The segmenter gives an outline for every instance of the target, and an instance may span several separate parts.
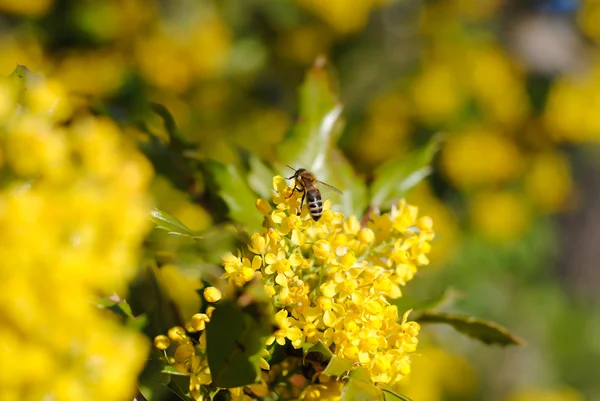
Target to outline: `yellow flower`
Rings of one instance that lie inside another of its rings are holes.
[[[65,55],[57,64],[57,77],[66,88],[76,93],[89,95],[104,96],[114,93],[122,84],[126,76],[126,65],[123,55],[114,51],[110,52],[104,51],[84,52],[82,50]]]
[[[252,235],[249,243],[235,255],[230,253],[223,256],[224,275],[232,285],[241,286],[258,276],[276,309],[274,318],[277,328],[266,341],[266,346],[284,346],[289,343],[295,349],[308,348],[321,342],[336,355],[354,362],[367,370],[374,381],[394,385],[410,372],[410,354],[416,351],[420,326],[408,320],[408,312],[400,320],[398,308],[390,303],[390,299],[401,297],[401,287],[411,280],[420,267],[429,264],[427,253],[431,250],[430,242],[434,237],[432,219],[419,216],[417,208],[401,200],[386,214],[375,213],[365,226],[361,226],[359,217],[354,216],[346,217],[329,209],[329,203],[325,202],[327,208],[319,222],[314,222],[305,209],[297,216],[301,193],[292,191],[283,177],[273,177],[273,207],[258,201],[265,214],[264,231]],[[301,399],[339,397],[340,384],[333,381],[309,387],[300,395],[300,390],[306,384],[276,387],[278,394]],[[271,366],[265,356],[257,361],[264,370],[270,369],[267,379],[289,374],[292,368],[288,359]],[[182,348],[178,368],[190,373],[189,360],[202,355],[202,347],[196,346],[193,355],[190,347]],[[190,338],[182,328],[173,328],[169,334],[172,341],[187,345]],[[196,314],[187,328],[202,330],[208,318],[208,315]],[[236,389],[235,393],[241,397],[243,393]]]
[[[205,327],[206,323],[210,321],[209,315],[201,313],[197,313],[192,316],[190,323],[190,325],[194,330],[199,331],[201,331],[205,329]]]
[[[129,397],[147,357],[147,341],[138,333],[126,328],[94,305],[92,300],[115,293],[124,295],[130,281],[137,273],[137,254],[147,233],[149,212],[148,183],[151,173],[148,162],[127,142],[116,124],[108,120],[84,114],[71,115],[72,108],[65,90],[53,80],[38,82],[24,98],[19,113],[7,113],[0,121],[2,136],[0,152],[4,157],[4,166],[11,169],[11,178],[0,185],[0,270],[5,288],[0,294],[0,313],[3,321],[0,330],[3,351],[0,386],[6,399],[53,399],[72,400],[85,398],[90,400],[123,399]],[[5,105],[7,110],[15,110],[15,98],[12,105]],[[50,2],[40,2],[36,7],[46,7]],[[68,126],[61,123],[67,118],[71,120]],[[32,13],[40,10],[20,9]],[[28,7],[26,2],[20,2],[21,7]]]
[[[581,28],[585,34],[596,40],[600,37],[600,28],[597,23],[599,17],[600,19],[600,8],[597,2],[591,1],[586,1],[581,3],[581,7],[578,8],[577,16],[577,20],[578,24]]]
[[[180,93],[189,88],[194,81],[199,78],[213,78],[220,75],[229,57],[230,45],[230,33],[228,27],[215,15],[208,15],[204,13],[190,12],[188,18],[194,22],[179,25],[171,30],[161,29],[151,32],[142,39],[135,42],[134,54],[140,71],[146,79],[157,86],[176,93]],[[190,51],[193,49],[203,49],[202,52]],[[175,59],[179,59],[179,63],[171,63]]]
[[[346,34],[360,30],[367,23],[370,12],[373,7],[377,5],[377,1],[372,0],[356,1],[350,2],[343,0],[330,0],[326,2],[320,2],[309,0],[297,0],[299,5],[314,13],[325,21],[338,32],[342,34]]]
[[[600,101],[600,65],[596,64],[582,76],[563,76],[554,81],[548,97],[544,114],[545,125],[551,132],[556,139],[575,142],[596,141],[600,140],[600,118],[596,112],[596,106]]]
[[[186,334],[185,329],[179,326],[175,326],[168,330],[168,336],[171,341],[175,343],[179,343],[186,342],[188,339]]]
[[[240,287],[245,283],[251,280],[255,275],[255,271],[259,269],[262,264],[262,258],[258,256],[254,256],[251,262],[248,258],[235,257],[233,254],[229,253],[222,258],[226,273],[222,276],[225,278],[229,278],[230,283]]]
[[[257,233],[258,234],[253,234],[251,238],[251,242],[248,246],[248,249],[252,252],[256,254],[261,255],[265,252],[266,247],[268,244],[268,237],[265,238],[265,237]]]
[[[271,206],[268,201],[267,201],[263,199],[257,199],[256,204],[257,209],[265,216],[270,213],[271,209]]]
[[[554,213],[560,211],[565,204],[572,189],[572,182],[569,165],[567,159],[562,155],[558,153],[543,153],[534,156],[524,178],[524,187],[530,199],[538,206],[540,211],[547,213]]]
[[[412,95],[416,111],[420,118],[430,124],[439,124],[446,121],[459,112],[460,108],[462,108],[467,99],[463,81],[457,78],[458,70],[451,65],[440,60],[431,60],[426,67],[420,76],[415,79],[412,88]]]
[[[388,299],[401,296],[400,287],[411,280],[419,267],[428,263],[429,242],[433,239],[432,222],[429,218],[419,217],[417,208],[402,201],[395,205],[390,214],[376,215],[363,228],[355,215],[345,219],[341,214],[330,211],[316,224],[304,209],[299,218],[296,214],[301,194],[293,192],[283,177],[275,176],[273,182],[275,207],[267,214],[265,231],[253,235],[248,249],[251,253],[264,255],[264,263],[259,268],[276,305],[280,308],[275,317],[279,328],[266,343],[284,345],[288,340],[294,348],[298,348],[322,341],[338,355],[364,365],[375,380],[391,383],[398,381],[409,372],[409,353],[415,352],[419,325],[405,320],[398,322],[397,308],[389,304]],[[252,256],[241,254],[236,258],[229,253],[223,260],[227,274],[239,270],[240,260]],[[293,238],[300,235],[305,236],[307,247]]]
[[[0,10],[11,13],[23,15],[40,15],[45,13],[50,7],[54,2],[51,0],[27,0],[23,1],[13,0],[6,0],[0,2]]]
[[[524,201],[515,194],[511,192],[506,191],[504,192],[487,192],[479,194],[474,198],[470,210],[470,216],[473,227],[480,232],[487,238],[493,241],[502,242],[517,238],[522,235],[528,226],[530,217]]]
[[[271,275],[276,274],[275,281],[277,284],[283,287],[287,287],[289,279],[295,278],[295,274],[291,268],[292,267],[297,267],[301,261],[294,257],[287,259],[284,251],[280,250],[277,255],[270,253],[265,256],[265,260],[266,266],[263,272],[267,275]]]
[[[159,349],[160,350],[164,350],[168,348],[170,344],[170,341],[168,337],[164,335],[159,335],[155,337],[154,342],[155,347]]]
[[[459,235],[458,220],[451,210],[432,193],[428,183],[424,182],[413,189],[408,198],[412,203],[419,204],[419,209],[431,216],[430,222],[435,220],[436,232],[436,238],[430,254],[428,255],[434,265],[438,261],[447,260],[458,248],[457,244]]]
[[[325,240],[318,240],[313,246],[313,250],[314,252],[316,257],[320,259],[325,260],[329,259],[330,256],[332,252],[332,248],[330,244]]]
[[[524,80],[515,65],[511,65],[510,60],[501,50],[498,46],[491,44],[476,47],[468,53],[469,67],[472,72],[469,76],[473,92],[483,111],[492,121],[496,121],[504,126],[513,127],[522,122],[527,115],[528,109],[528,98],[522,83]]]
[[[408,99],[396,91],[382,95],[375,99],[369,107],[366,123],[356,142],[354,154],[355,158],[371,166],[375,166],[394,156],[398,156],[409,149],[411,126],[409,113],[411,106]],[[380,145],[386,142],[386,146]]]
[[[521,155],[517,147],[509,138],[498,133],[484,130],[474,129],[450,138],[442,153],[441,163],[444,171],[453,183],[461,188],[469,188],[486,184],[492,184],[503,183],[516,177],[519,173],[523,164]]]
[[[271,345],[275,340],[280,345],[285,345],[285,339],[287,338],[293,341],[297,340],[301,334],[300,330],[296,327],[292,326],[293,320],[288,317],[288,313],[285,309],[281,309],[275,316],[275,321],[279,328],[266,342],[267,345]]]
[[[214,303],[214,302],[218,302],[221,298],[221,292],[218,288],[214,287],[209,287],[204,290],[204,297],[206,301]]]

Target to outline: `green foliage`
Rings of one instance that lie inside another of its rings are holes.
[[[340,377],[344,375],[351,370],[354,365],[353,362],[337,356],[338,355],[333,355],[323,373],[329,376],[333,376]]]
[[[443,308],[450,306],[458,299],[460,294],[455,290],[451,288],[447,288],[438,296],[422,299],[416,299],[409,296],[405,296],[392,302],[401,310],[414,309],[410,317],[421,324],[447,324],[453,327],[461,333],[490,345],[495,344],[504,346],[509,345],[523,345],[524,341],[517,336],[511,333],[504,327],[492,321],[463,315],[438,311]]]
[[[407,155],[391,159],[376,169],[374,173],[375,178],[370,188],[371,200],[371,206],[379,208],[388,204],[394,200],[405,196],[409,190],[415,186],[431,174],[432,170],[431,164],[433,159],[440,147],[441,139],[439,135],[433,137],[427,145],[415,150]]]
[[[391,389],[390,390],[389,386],[380,384],[378,387],[380,388],[384,395],[384,397],[385,401],[413,401],[409,397],[399,394]]]
[[[22,65],[17,65],[15,69],[8,78],[8,79],[16,85],[18,93],[22,94],[23,90],[30,86],[32,82],[38,81],[44,78],[40,75],[35,74],[29,70],[26,66]]]
[[[271,195],[272,189],[272,180],[274,173],[257,155],[251,154],[249,157],[249,164],[248,183],[253,190],[264,199],[268,199]]]
[[[372,382],[367,371],[363,368],[358,368],[351,372],[342,390],[340,401],[383,401],[384,397],[382,391],[376,386]]]
[[[153,350],[150,355],[150,359],[147,363],[146,366],[139,379],[139,388],[143,395],[148,399],[159,399],[171,391],[170,387],[172,376],[163,370],[162,362],[158,358],[159,350]]]
[[[339,122],[343,108],[337,99],[337,95],[333,93],[325,65],[325,60],[319,59],[312,68],[308,71],[304,81],[299,91],[299,114],[296,122],[284,140],[277,148],[280,161],[290,165],[295,168],[303,167],[319,175],[323,175],[326,168],[325,162],[328,151],[334,146],[337,139],[334,135],[340,133],[334,129]]]
[[[123,299],[115,299],[112,297],[106,297],[98,300],[98,307],[108,309],[124,320],[126,325],[138,331],[142,331],[146,326],[148,322],[148,317],[144,314],[142,314],[135,316],[129,303]]]
[[[207,355],[212,377],[212,385],[223,388],[232,388],[250,384],[256,381],[259,373],[259,366],[260,352],[264,347],[265,337],[270,334],[271,326],[270,322],[272,317],[269,301],[257,282],[251,282],[245,287],[243,292],[234,300],[225,299],[220,301],[213,313],[210,321],[206,326]]]
[[[242,172],[233,165],[225,165],[215,161],[207,161],[206,166],[210,172],[218,188],[218,194],[223,199],[227,206],[229,211],[229,217],[233,220],[241,224],[251,232],[260,230],[262,223],[262,217],[255,207],[256,200],[256,196],[250,187],[247,180]]]
[[[261,348],[261,327],[252,323],[252,319],[243,313],[239,307],[232,301],[222,301],[214,312],[211,320],[207,325],[207,352],[214,385],[225,388],[233,388],[253,383],[258,378],[258,364],[252,360]]]
[[[400,298],[393,300],[391,303],[398,307],[398,310],[403,311],[411,309],[416,313],[425,310],[437,310],[444,307],[452,305],[460,296],[458,292],[452,288],[446,288],[439,294],[434,296],[421,299],[405,294]]]
[[[460,332],[472,338],[479,340],[488,345],[495,344],[504,346],[509,345],[523,345],[525,342],[502,326],[494,322],[469,316],[442,312],[428,311],[423,311],[414,316],[415,320],[421,324],[436,323],[448,324]]]
[[[182,236],[192,238],[192,239],[201,238],[197,236],[187,227],[180,221],[174,217],[167,213],[156,208],[151,211],[151,215],[150,219],[154,224],[157,229],[160,229],[165,231],[169,234]]]
[[[307,74],[300,89],[299,100],[299,114],[296,122],[284,140],[277,148],[280,161],[296,169],[304,168],[314,173],[318,179],[336,187],[342,191],[342,196],[324,187],[320,187],[325,199],[332,199],[334,205],[339,205],[339,210],[347,215],[351,214],[362,215],[367,205],[367,195],[364,180],[357,175],[349,162],[337,148],[337,141],[341,132],[342,125],[341,116],[343,108],[337,99],[337,95],[333,90],[330,77],[324,59],[319,59]],[[286,176],[291,175],[286,169],[282,174]]]
[[[319,354],[321,359],[325,361],[329,361],[334,356],[329,348],[323,342],[319,341],[317,343],[311,346],[304,349],[304,355],[303,360],[305,360],[309,354],[314,353]],[[307,342],[304,346],[308,345]]]

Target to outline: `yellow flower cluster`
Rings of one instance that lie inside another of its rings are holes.
[[[148,228],[149,203],[145,193],[152,170],[144,159],[122,141],[118,127],[110,121],[86,115],[72,115],[72,108],[59,84],[41,81],[20,94],[13,82],[0,82],[0,243],[2,287],[0,298],[0,386],[4,400],[121,400],[133,397],[138,373],[145,363],[147,344],[142,335],[125,328],[106,312],[93,304],[97,297],[123,292],[137,269],[136,254]]]
[[[586,73],[575,76],[566,75],[559,78],[554,82],[549,95],[544,115],[544,122],[556,140],[575,142],[599,141],[600,135],[600,119],[597,114],[595,105],[600,101],[599,89],[600,85],[600,64],[594,63]]]
[[[265,231],[253,235],[247,251],[227,255],[222,259],[230,284],[240,286],[256,277],[260,278],[278,310],[275,317],[279,328],[267,342],[282,345],[289,341],[293,347],[298,349],[322,342],[338,356],[358,363],[367,368],[374,381],[393,385],[410,372],[410,353],[416,350],[419,324],[407,321],[408,311],[400,320],[397,307],[390,304],[390,299],[401,297],[401,287],[412,279],[419,266],[428,264],[429,241],[433,240],[432,221],[429,217],[417,218],[417,208],[402,201],[388,214],[373,214],[364,228],[354,215],[348,218],[331,210],[326,200],[322,218],[316,223],[310,217],[306,207],[299,216],[295,213],[300,205],[300,196],[289,187],[283,177],[277,175],[273,180],[275,208],[262,198],[257,201],[257,207],[265,216]]]
[[[190,394],[194,399],[201,400],[203,395],[201,388],[202,385],[210,384],[212,379],[206,355],[206,333],[204,330],[208,321],[209,323],[214,307],[209,307],[206,313],[198,313],[192,316],[191,320],[186,324],[186,328],[176,326],[170,329],[167,335],[160,335],[154,338],[154,344],[158,349],[166,351],[172,343],[177,345],[173,357],[167,357],[167,362],[176,372],[190,376],[190,381],[189,388]],[[188,333],[195,333],[200,331],[201,333],[197,342],[192,340]]]

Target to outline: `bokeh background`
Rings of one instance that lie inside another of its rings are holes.
[[[405,392],[416,401],[466,400],[541,401],[600,400],[600,265],[600,148],[600,2],[593,0],[502,1],[498,0],[218,0],[0,0],[0,76],[9,75],[19,63],[36,73],[54,77],[82,99],[87,99],[131,126],[126,134],[144,141],[149,130],[157,138],[169,138],[163,123],[149,105],[160,104],[171,113],[182,137],[163,153],[147,152],[157,172],[151,187],[158,206],[217,243],[226,251],[219,229],[226,221],[204,176],[180,159],[200,161],[208,157],[226,164],[241,165],[243,152],[254,154],[268,162],[277,162],[274,149],[296,118],[297,90],[306,71],[320,54],[328,57],[347,122],[339,144],[359,175],[368,179],[374,168],[423,144],[435,133],[442,132],[445,139],[432,176],[412,191],[408,200],[433,217],[438,237],[433,249],[432,264],[406,292],[418,299],[452,287],[453,310],[501,322],[527,341],[526,347],[491,348],[464,338],[450,329],[423,330],[422,345]],[[161,269],[173,297],[186,298],[186,279],[170,268]]]

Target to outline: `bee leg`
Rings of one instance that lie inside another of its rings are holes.
[[[301,214],[303,205],[305,199],[306,193],[306,191],[304,191],[303,194],[301,201],[301,203],[300,207],[297,211],[297,215],[299,216]]]
[[[294,188],[291,193],[288,197],[285,198],[288,199],[292,196],[293,196],[295,190],[296,191],[301,192],[304,190],[302,189],[297,188],[299,187],[294,187]]]

